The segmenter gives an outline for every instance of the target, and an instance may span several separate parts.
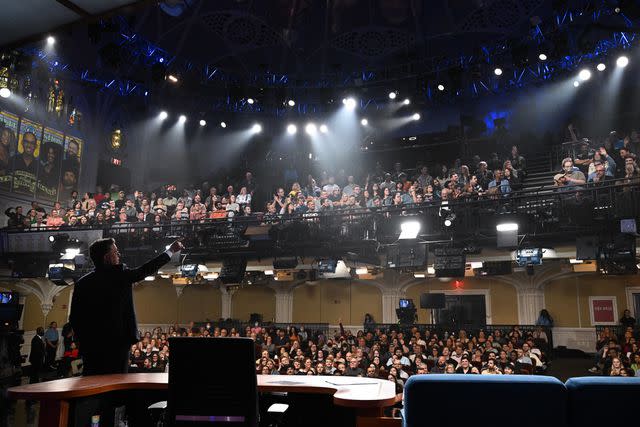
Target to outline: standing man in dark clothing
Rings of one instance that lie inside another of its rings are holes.
[[[158,269],[168,262],[173,254],[183,249],[181,241],[174,241],[167,251],[136,269],[130,269],[120,263],[120,254],[114,240],[108,238],[94,241],[89,248],[90,256],[95,266],[95,270],[81,278],[75,286],[71,307],[70,322],[79,345],[83,360],[83,375],[94,375],[127,372],[130,346],[138,341],[138,330],[132,292],[132,285],[148,276],[156,273]],[[104,333],[109,333],[110,339],[105,340]]]
[[[29,356],[29,362],[31,366],[31,370],[29,383],[31,384],[40,382],[40,373],[43,369],[45,358],[45,352],[44,331],[43,327],[37,327],[36,334],[32,339],[31,344],[31,348]]]

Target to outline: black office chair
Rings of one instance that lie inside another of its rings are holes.
[[[191,426],[210,423],[227,423],[236,427],[257,427],[259,422],[257,380],[255,366],[254,342],[248,338],[209,338],[173,337],[169,339],[170,355],[168,398],[166,404],[160,402],[149,407],[154,419],[159,420],[159,424],[169,426]],[[166,411],[158,418],[158,411],[165,407]]]

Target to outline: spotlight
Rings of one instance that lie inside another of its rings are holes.
[[[395,92],[390,92],[388,95],[390,99],[394,100],[395,98],[396,100],[397,94],[396,92]]]
[[[227,125],[223,120],[221,123],[220,121],[220,125],[222,128],[226,128],[227,126]]]
[[[603,63],[599,63],[597,66],[597,70],[601,72],[605,70],[606,69],[606,65]]]
[[[452,225],[452,221],[448,218],[446,220],[445,218],[444,224],[446,227],[450,227]]]
[[[439,91],[443,91],[445,90],[445,86],[441,84],[440,83],[437,87],[437,88]]]
[[[622,56],[617,59],[616,63],[618,67],[623,68],[627,66],[629,62],[629,60],[626,56]]]
[[[159,58],[159,63],[164,63],[164,58],[162,57]]]
[[[257,123],[252,126],[251,131],[252,133],[257,134],[261,132],[262,132],[262,126],[258,123]]]
[[[368,124],[368,120],[366,118],[362,118],[364,119],[361,119],[361,125],[363,126],[367,126]]]
[[[305,128],[305,132],[310,135],[315,135],[317,132],[317,128],[315,124],[313,123],[308,123]]]
[[[326,124],[322,124],[319,128],[319,129],[321,133],[326,133],[324,134],[328,133],[328,128]]]
[[[456,218],[456,214],[452,213],[449,213],[445,218],[444,223],[445,227],[451,227],[453,224]]]
[[[291,135],[292,135],[296,134],[297,130],[297,126],[294,124],[289,124],[287,127],[287,133]]]
[[[519,227],[517,223],[502,223],[496,225],[496,230],[499,232],[518,231]]]
[[[403,240],[406,239],[413,239],[417,238],[419,232],[421,227],[420,221],[406,221],[401,224],[401,232],[399,238]]]
[[[180,115],[179,118],[178,122],[181,124],[184,124],[186,122],[187,118],[185,115]]]
[[[573,85],[575,86],[573,87],[577,87],[576,88],[580,86],[580,84],[576,79],[576,81],[574,81]]]
[[[416,121],[420,120],[421,116],[419,113],[414,113],[412,116],[412,120]]]
[[[5,87],[0,89],[0,97],[5,98],[6,98],[10,97],[11,93],[11,91],[10,89]]]
[[[582,69],[584,70],[581,70],[578,76],[580,80],[585,81],[589,80],[591,77],[591,71],[587,69]]]
[[[178,82],[178,78],[175,76],[171,74],[170,73],[167,77],[167,79],[173,83],[177,83]]]
[[[495,68],[494,72],[496,76],[501,76],[503,72],[501,68]]]
[[[158,116],[160,120],[164,120],[168,117],[168,113],[165,111],[161,111]]]
[[[405,98],[407,99],[404,99],[403,104],[405,105],[409,105],[411,102],[409,98]]]
[[[548,58],[546,54],[542,53],[539,56],[540,61],[546,61]]]
[[[55,240],[55,235],[50,235],[48,238],[49,242],[53,243]]]
[[[350,110],[354,110],[356,106],[356,101],[354,98],[350,97],[350,98],[343,99],[343,104]]]
[[[293,99],[289,99],[291,100],[288,100],[287,104],[291,107],[295,106],[295,101]]]
[[[50,45],[50,46],[55,44],[56,39],[52,36],[48,36],[46,40],[48,45]]]
[[[247,101],[248,104],[253,105],[255,101],[254,100],[253,98],[248,98]]]
[[[199,122],[200,126],[202,127],[206,126],[207,123],[206,120],[202,119]]]

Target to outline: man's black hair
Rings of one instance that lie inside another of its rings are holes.
[[[94,241],[90,246],[89,251],[90,257],[96,267],[98,266],[102,266],[104,262],[104,257],[111,249],[112,245],[116,244],[114,238],[104,238]]]

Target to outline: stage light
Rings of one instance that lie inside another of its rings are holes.
[[[367,126],[368,124],[368,120],[366,118],[362,118],[364,119],[361,119],[361,125],[363,126]]]
[[[52,36],[48,36],[46,40],[48,45],[52,46],[53,45],[55,44],[56,39]]]
[[[519,227],[517,223],[502,223],[496,225],[496,230],[499,232],[517,231]]]
[[[248,104],[253,105],[255,101],[254,100],[253,98],[248,98],[247,101]]]
[[[162,57],[159,58],[159,63],[164,63],[164,58]]]
[[[167,79],[173,83],[177,83],[178,82],[178,78],[175,76],[171,74],[170,73],[167,77]]]
[[[411,102],[409,98],[405,98],[407,99],[404,99],[403,104],[405,105],[409,105]]]
[[[576,88],[580,86],[580,83],[578,81],[574,81],[573,85],[575,86],[573,87],[577,87]]]
[[[397,93],[395,92],[390,92],[388,95],[391,100],[392,100],[396,99],[397,95]]]
[[[274,270],[268,269],[270,270],[264,270],[264,274],[267,276],[273,276],[274,274]]]
[[[435,268],[433,267],[428,267],[427,270],[427,274],[434,275],[435,273]]]
[[[446,227],[450,227],[452,225],[452,221],[451,220],[447,218],[446,220],[445,218],[444,224]]]
[[[289,124],[287,127],[287,133],[291,135],[292,135],[296,134],[297,130],[297,126],[294,124]]]
[[[573,259],[569,259],[570,264],[582,264],[583,262],[583,260]]]
[[[599,63],[597,66],[597,70],[601,72],[605,70],[606,69],[606,65],[603,63]]]
[[[0,89],[0,97],[5,98],[7,98],[11,96],[11,91],[10,89],[5,87]]]
[[[55,235],[50,235],[48,238],[49,242],[53,243],[55,240]]]
[[[164,120],[168,117],[168,113],[165,111],[161,111],[158,116],[160,120]]]
[[[183,124],[187,121],[187,117],[184,115],[180,115],[179,118],[178,122],[181,124]]]
[[[578,76],[580,80],[585,81],[589,80],[591,77],[591,71],[587,69],[582,69],[584,70],[581,70]]]
[[[322,124],[319,128],[319,129],[321,133],[326,133],[324,134],[328,133],[328,128],[326,124]]]
[[[305,128],[305,132],[310,135],[315,135],[317,132],[317,128],[315,124],[313,123],[308,123]]]
[[[356,268],[355,271],[356,275],[364,275],[368,274],[368,268],[366,267],[359,267],[361,268]]]
[[[295,101],[293,99],[289,99],[291,100],[288,100],[287,104],[291,107],[295,106]]]
[[[419,113],[414,113],[412,116],[412,120],[416,121],[420,120],[421,116]]]
[[[414,278],[418,279],[422,279],[426,278],[426,274],[425,273],[421,273],[415,272],[414,274]]]
[[[617,59],[616,64],[617,66],[621,68],[623,68],[627,66],[629,62],[629,59],[625,56],[621,56]]]
[[[343,99],[343,104],[350,110],[354,110],[357,104],[355,99],[351,97],[349,98],[347,98]]]
[[[445,227],[451,227],[453,224],[456,218],[456,214],[454,213],[449,213],[445,218],[444,223]]]
[[[416,239],[420,230],[421,226],[419,221],[406,221],[401,224],[401,231],[399,239]]]
[[[546,54],[542,53],[539,55],[539,59],[542,61],[546,61],[548,58]]]
[[[257,134],[261,132],[262,132],[262,126],[258,123],[257,123],[252,126],[251,131],[252,133]]]
[[[495,68],[494,72],[496,76],[501,76],[503,72],[501,68]]]
[[[144,94],[144,96],[148,96],[148,91],[145,91]]]
[[[80,254],[80,252],[81,252],[79,248],[66,248],[65,251],[65,257],[69,259],[71,259]]]
[[[226,122],[222,121],[221,120],[220,125],[222,128],[226,128],[227,126]]]
[[[202,127],[206,126],[207,123],[206,120],[202,119],[199,122],[200,126]]]
[[[153,281],[155,280],[155,276],[147,276],[143,279],[146,281]]]
[[[437,88],[439,91],[443,91],[445,90],[445,86],[441,84],[440,83],[437,87]]]

